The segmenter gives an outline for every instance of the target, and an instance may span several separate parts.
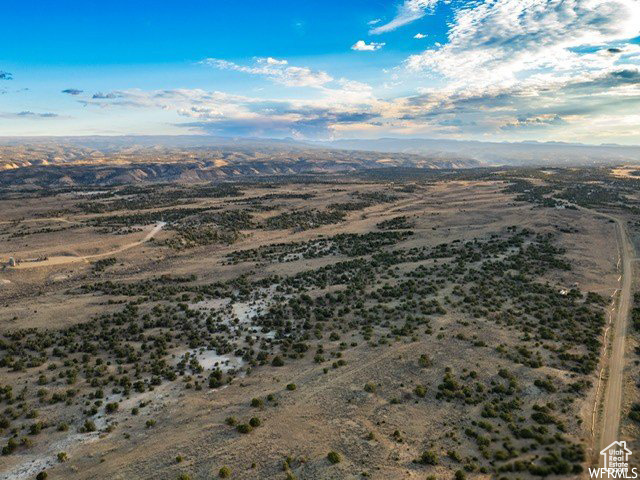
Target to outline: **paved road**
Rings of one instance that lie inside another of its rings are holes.
[[[625,344],[629,313],[632,305],[633,263],[635,259],[634,247],[629,238],[625,223],[622,219],[604,214],[600,215],[615,221],[620,251],[621,279],[620,292],[611,332],[613,336],[612,347],[608,361],[608,377],[605,389],[603,404],[603,413],[601,430],[594,453],[600,457],[601,467],[603,458],[599,456],[599,451],[618,439],[620,425],[622,402]]]

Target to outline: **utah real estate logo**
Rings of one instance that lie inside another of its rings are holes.
[[[599,468],[589,468],[589,472],[590,478],[600,478],[604,479],[609,478],[631,478],[629,479],[638,478],[637,468],[629,468],[629,458],[633,453],[627,448],[626,441],[615,441],[599,452],[603,459],[603,467]]]

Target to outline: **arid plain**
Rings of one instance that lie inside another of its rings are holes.
[[[637,178],[620,179],[608,169],[482,170],[444,174],[318,175],[267,182],[175,184],[5,191],[1,200],[0,258],[6,265],[0,271],[0,408],[2,445],[7,447],[0,461],[0,479],[31,478],[44,469],[51,478],[228,478],[371,479],[585,477],[586,467],[595,465],[606,418],[603,402],[608,383],[611,334],[606,335],[623,283],[620,234],[638,242]],[[629,414],[637,400],[637,342],[630,318],[626,346],[621,419],[623,436],[637,447],[638,425]]]

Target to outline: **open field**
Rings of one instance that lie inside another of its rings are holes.
[[[83,2],[3,2],[0,65],[0,480],[583,480],[640,476],[640,0],[495,0]]]
[[[606,169],[486,170],[418,174],[395,168],[349,176],[335,175],[245,183],[103,186],[77,191],[6,190],[0,198],[0,293],[0,442],[0,479],[28,479],[45,469],[51,478],[218,478],[229,470],[231,479],[583,478],[598,461],[598,445],[619,433],[631,441],[639,426],[630,413],[638,401],[633,277],[640,200],[636,180]]]

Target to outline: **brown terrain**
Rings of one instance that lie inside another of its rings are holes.
[[[8,186],[0,198],[0,352],[0,417],[7,420],[0,431],[2,447],[15,438],[16,446],[0,457],[0,479],[28,479],[45,469],[51,479],[225,478],[256,479],[586,478],[586,467],[598,464],[598,450],[615,439],[637,439],[638,425],[628,415],[638,399],[633,306],[637,187],[614,182],[619,172],[585,169],[549,171],[495,171],[407,176],[400,171],[348,176],[340,173],[245,183],[100,185],[44,190]]]

